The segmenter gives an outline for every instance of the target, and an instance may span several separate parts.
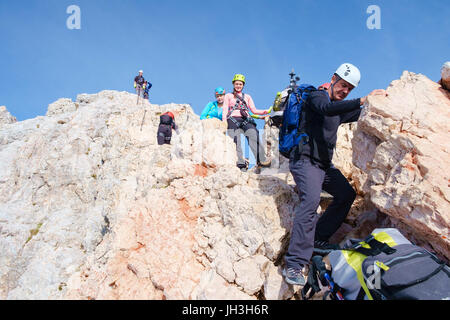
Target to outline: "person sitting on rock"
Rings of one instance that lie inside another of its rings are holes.
[[[163,113],[160,117],[160,122],[157,134],[157,137],[158,145],[169,144],[170,144],[172,135],[172,129],[176,131],[178,134],[178,128],[175,122],[175,117],[173,113],[171,112],[165,112],[167,113]]]
[[[285,266],[283,274],[287,283],[295,285],[305,285],[305,279],[303,272],[304,267],[308,264],[314,252],[318,254],[326,254],[340,247],[327,241],[334,234],[344,221],[356,197],[356,193],[342,173],[332,163],[333,152],[336,145],[337,133],[340,124],[358,121],[363,106],[367,100],[367,97],[343,101],[353,89],[360,84],[360,70],[350,63],[344,63],[337,70],[331,78],[331,83],[327,90],[312,91],[305,105],[305,117],[306,121],[305,130],[309,137],[308,144],[300,145],[293,149],[289,158],[289,166],[298,190],[300,202],[296,208],[289,245],[285,258]],[[316,212],[319,205],[322,189],[333,196],[333,200],[318,220]],[[387,95],[386,90],[374,90],[370,95]]]
[[[219,87],[215,89],[215,93],[216,101],[213,102],[209,102],[204,109],[200,117],[200,120],[203,120],[212,118],[216,118],[220,120],[222,120],[222,110],[225,94],[226,93],[224,88],[220,87]]]
[[[249,114],[252,113],[255,115],[265,115],[269,113],[268,110],[257,110],[251,96],[242,92],[245,85],[245,76],[241,74],[236,74],[232,81],[234,87],[234,91],[225,95],[223,106],[222,121],[227,122],[228,128],[227,132],[229,136],[233,138],[236,148],[238,158],[237,167],[244,171],[245,171],[247,166],[244,159],[240,141],[241,134],[242,132],[245,136],[256,160],[258,168],[263,167],[269,167],[271,162],[266,159],[265,152],[262,144],[259,139],[259,133],[256,127],[256,123]]]
[[[443,88],[449,91],[450,91],[450,61],[446,61],[448,62],[445,62],[441,69],[441,80],[438,82],[442,87]]]

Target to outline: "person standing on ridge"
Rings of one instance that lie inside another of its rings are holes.
[[[220,87],[219,87],[215,89],[215,93],[216,101],[212,102],[209,102],[205,107],[200,117],[200,120],[203,120],[211,118],[216,118],[222,120],[222,110],[225,94],[226,93],[224,88]]]
[[[135,77],[134,82],[134,87],[139,98],[143,93],[145,79],[143,76],[143,71],[141,70],[139,70],[139,75]]]
[[[173,113],[171,112],[165,112],[167,113],[163,113],[160,117],[160,122],[157,134],[157,139],[158,145],[169,144],[170,144],[172,135],[172,129],[176,131],[178,134],[178,127],[175,122],[175,117]]]
[[[337,132],[340,124],[358,121],[363,106],[367,100],[367,97],[343,101],[353,89],[359,85],[361,76],[359,69],[350,63],[344,63],[336,71],[331,79],[331,85],[325,90],[312,91],[306,103],[304,110],[305,133],[310,137],[306,145],[300,144],[291,151],[289,161],[289,167],[295,181],[299,195],[300,203],[296,208],[289,246],[285,258],[285,267],[282,272],[287,283],[295,285],[305,285],[304,267],[308,264],[314,252],[318,254],[327,254],[333,250],[339,249],[338,245],[331,244],[327,241],[337,230],[345,219],[356,197],[356,193],[342,173],[332,163],[332,158],[337,139]],[[323,189],[334,197],[332,202],[318,220],[316,212],[320,201],[320,194]],[[370,95],[380,95],[387,96],[386,90],[373,90]]]
[[[228,128],[227,132],[229,136],[233,138],[236,148],[238,159],[237,165],[242,171],[246,170],[247,165],[243,156],[240,140],[240,135],[243,133],[247,139],[249,145],[255,157],[258,167],[270,167],[270,161],[266,161],[265,152],[262,145],[259,140],[259,133],[256,127],[256,124],[250,115],[250,112],[256,115],[265,115],[270,112],[267,110],[257,110],[251,96],[242,92],[245,85],[245,76],[241,74],[236,74],[233,79],[232,82],[234,89],[233,93],[229,93],[225,95],[223,107],[222,118],[223,122],[227,122]]]

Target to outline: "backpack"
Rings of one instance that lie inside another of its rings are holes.
[[[304,115],[304,107],[308,98],[310,93],[317,90],[314,86],[306,84],[297,85],[297,81],[301,79],[292,71],[290,74],[290,85],[285,89],[277,94],[273,104],[273,110],[270,115],[269,125],[279,127],[279,150],[282,155],[289,158],[290,152],[301,142],[304,144],[308,143],[308,136],[304,131],[304,121],[302,122]]]
[[[149,82],[148,81],[145,91],[145,93],[148,93],[152,86],[153,85]]]
[[[174,121],[172,113],[166,112],[160,116],[160,124],[167,125],[172,125],[173,121]]]
[[[342,250],[333,251],[328,255],[332,270],[331,274],[337,286],[341,288],[345,299],[354,300],[433,300],[450,299],[450,267],[427,250],[410,243],[397,229],[391,228],[386,229],[375,229],[370,236],[362,241],[356,240],[349,240]]]
[[[287,101],[290,93],[290,91],[289,87],[280,92],[279,93],[278,91],[273,104],[273,110],[270,115],[269,120],[270,118],[270,125],[273,126],[277,127],[281,127],[283,119],[283,113],[286,108]]]
[[[314,86],[306,84],[301,84],[303,85],[291,87],[288,95],[284,104],[285,106],[283,113],[281,125],[279,131],[279,150],[282,155],[288,158],[292,150],[301,143],[305,144],[309,142],[308,135],[303,131],[305,130],[303,121],[304,115],[304,108],[310,93],[317,90]]]

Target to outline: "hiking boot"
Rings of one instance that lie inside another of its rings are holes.
[[[306,280],[302,272],[303,268],[303,265],[300,269],[294,268],[289,268],[285,267],[282,272],[282,274],[285,278],[285,280],[288,284],[295,285],[303,286],[306,284]]]
[[[328,241],[316,240],[314,242],[314,252],[320,254],[328,254],[333,251],[335,250],[339,250],[341,249],[339,245],[335,244],[330,244]]]
[[[259,162],[258,165],[260,167],[270,167],[271,165],[271,160],[268,160],[264,162]]]

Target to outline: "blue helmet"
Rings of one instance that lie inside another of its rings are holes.
[[[223,95],[221,94],[225,94],[225,89],[222,87],[218,87],[215,89],[215,93],[216,95],[218,94]]]

